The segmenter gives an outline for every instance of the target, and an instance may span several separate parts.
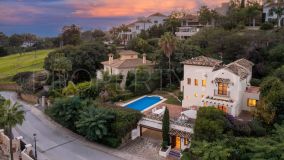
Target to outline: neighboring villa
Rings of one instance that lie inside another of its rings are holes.
[[[124,39],[124,42],[122,43],[127,43],[127,42],[135,37],[139,34],[140,34],[142,30],[147,30],[153,26],[156,25],[164,24],[164,22],[167,17],[167,16],[160,13],[156,13],[147,17],[143,17],[139,18],[134,22],[130,24],[127,25],[130,31],[126,32],[123,32],[119,33],[119,37],[123,39]]]
[[[253,63],[245,59],[240,59],[236,61],[226,65],[223,64],[222,61],[207,57],[199,56],[182,62],[184,65],[184,79],[181,83],[181,90],[183,93],[183,97],[182,106],[185,108],[190,108],[193,106],[214,106],[223,111],[235,117],[240,115],[241,111],[248,111],[256,107],[257,103],[259,99],[260,92],[258,87],[251,86],[250,83],[252,76],[252,69]]]
[[[141,58],[138,57],[139,53],[131,50],[124,50],[119,52],[120,57],[118,59],[114,59],[114,55],[113,54],[109,54],[109,60],[107,61],[102,62],[102,63],[104,67],[104,71],[109,73],[111,75],[121,75],[123,76],[122,85],[123,88],[125,85],[127,74],[129,71],[133,71],[139,67],[143,67],[143,68],[151,70],[154,68],[154,64],[153,62],[146,59],[146,54],[144,53]]]
[[[273,9],[278,7],[279,4],[280,6],[280,7],[284,8],[284,4],[283,2],[281,3],[272,2],[268,2],[263,5],[263,15],[265,22],[275,22],[280,26],[284,26],[284,14],[282,14],[282,15],[279,22],[277,22],[277,15],[273,10]]]
[[[181,23],[181,27],[179,27],[177,32],[175,32],[175,35],[180,39],[186,39],[194,35],[199,32],[202,27],[205,27],[199,23],[199,20],[197,15],[186,15],[186,16],[182,18]]]

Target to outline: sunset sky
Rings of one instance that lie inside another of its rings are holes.
[[[172,10],[185,9],[195,12],[201,6],[205,4],[210,7],[213,8],[229,0],[0,0],[0,32],[3,32],[9,35],[15,33],[23,33],[28,32],[37,34],[41,36],[54,36],[60,33],[62,26],[72,24],[76,24],[81,26],[83,30],[96,28],[105,30],[111,27],[124,23],[129,23],[137,17],[146,16],[155,12],[160,12],[166,14],[170,13]]]

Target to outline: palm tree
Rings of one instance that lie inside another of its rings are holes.
[[[169,71],[170,81],[170,85],[172,85],[171,74],[171,57],[175,49],[176,45],[176,39],[172,33],[168,32],[166,32],[161,38],[159,42],[159,45],[169,60],[168,63],[169,61]]]
[[[14,160],[13,156],[12,143],[12,139],[13,137],[12,132],[12,128],[19,124],[22,124],[25,118],[24,115],[24,111],[19,109],[22,108],[20,107],[22,106],[16,103],[12,104],[10,100],[6,100],[4,103],[4,104],[1,105],[0,110],[1,115],[4,115],[0,117],[0,122],[3,123],[4,126],[8,133],[8,137],[10,138],[10,152],[11,160]]]
[[[80,113],[80,117],[78,121],[77,123],[76,121],[76,127],[77,127],[79,132],[85,135],[87,139],[92,140],[96,140],[101,139],[108,134],[108,132],[110,121],[114,119],[114,116],[108,112],[104,110],[95,108],[96,107],[88,107]]]

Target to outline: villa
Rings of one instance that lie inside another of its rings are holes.
[[[265,22],[275,22],[280,26],[284,26],[284,17],[283,13],[281,17],[280,16],[280,20],[281,21],[277,22],[277,14],[272,10],[277,7],[278,7],[279,4],[282,8],[284,7],[284,3],[277,3],[274,1],[270,2],[268,2],[264,3],[263,8],[263,15]]]
[[[184,17],[183,16],[181,23],[181,27],[179,27],[177,32],[175,32],[175,35],[180,39],[186,39],[194,35],[199,32],[202,27],[205,27],[199,23],[199,20],[197,15],[188,15]]]
[[[156,25],[160,25],[164,24],[164,22],[167,17],[167,16],[160,13],[155,13],[147,17],[141,17],[139,18],[134,22],[127,25],[129,29],[129,31],[127,32],[123,32],[119,33],[119,37],[123,39],[125,39],[123,43],[127,44],[127,42],[135,37],[139,34],[140,34],[142,30],[147,30],[151,28],[152,26]]]
[[[219,109],[235,117],[239,116],[243,112],[252,110],[256,106],[259,99],[260,92],[258,87],[251,86],[250,83],[252,76],[252,69],[253,63],[245,59],[240,59],[226,65],[222,61],[204,56],[199,56],[182,62],[184,65],[184,79],[181,83],[181,90],[183,93],[183,97],[182,106],[185,108],[190,108],[194,106],[214,106]]]
[[[146,54],[144,53],[141,58],[138,57],[139,53],[131,50],[123,50],[119,52],[119,58],[115,59],[113,54],[109,54],[109,60],[107,61],[102,62],[102,63],[104,67],[104,72],[108,72],[111,75],[122,75],[123,77],[122,83],[121,86],[124,87],[126,82],[127,74],[130,71],[135,71],[137,68],[142,67],[151,71],[153,68],[154,70],[154,64],[153,62],[146,59]]]

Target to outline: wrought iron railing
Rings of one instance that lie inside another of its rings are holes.
[[[218,90],[214,90],[214,96],[225,97],[230,97],[230,93],[228,90],[227,92],[221,91],[221,92]]]

